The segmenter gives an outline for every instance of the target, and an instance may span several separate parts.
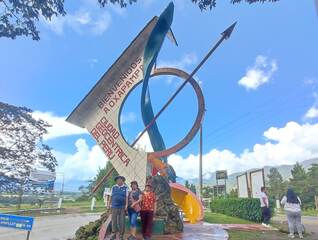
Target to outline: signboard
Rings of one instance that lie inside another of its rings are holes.
[[[56,177],[56,176],[55,172],[53,172],[45,170],[36,169],[32,169],[30,172],[30,174],[29,178],[31,181],[38,182],[55,181]]]
[[[223,170],[221,171],[216,171],[216,180],[219,180],[228,179],[227,172],[227,170]]]
[[[49,191],[54,189],[54,185],[55,181],[53,180],[54,181],[38,182],[33,182],[35,181],[26,182],[32,185],[32,187],[37,188],[41,188],[45,190],[48,190]]]
[[[253,198],[259,198],[261,190],[261,187],[265,186],[265,182],[264,169],[261,169],[257,170],[250,172],[250,178],[251,196]]]
[[[247,173],[245,173],[239,176],[237,176],[238,195],[239,198],[247,198],[249,197],[248,182]]]
[[[0,214],[0,227],[5,227],[18,229],[23,230],[30,231],[32,230],[34,218],[32,217],[22,216],[10,215],[4,214]]]
[[[125,176],[128,183],[136,179],[142,188],[144,187],[146,176],[151,174],[151,169],[147,160],[147,153],[142,151],[137,150],[131,147],[122,136],[119,121],[123,103],[128,96],[130,91],[143,80],[143,55],[145,46],[149,36],[159,18],[155,17],[150,21],[129,46],[97,83],[93,88],[75,109],[67,119],[67,121],[76,125],[87,129],[96,141],[119,174]]]
[[[213,187],[214,197],[225,196],[226,194],[226,185],[214,185]]]

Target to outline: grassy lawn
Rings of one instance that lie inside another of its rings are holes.
[[[278,231],[273,231],[259,232],[249,231],[251,232],[246,231],[234,230],[229,230],[228,232],[230,237],[228,238],[231,240],[273,240],[271,239],[280,240],[284,240],[288,239],[287,234],[282,233]]]
[[[204,221],[209,222],[207,223],[224,224],[252,224],[253,222],[243,219],[235,217],[225,215],[218,213],[209,212],[205,212]]]
[[[79,201],[71,202],[73,201],[62,202],[62,208],[64,208],[70,211],[85,213],[91,212],[90,207],[91,205],[91,201]],[[100,212],[105,211],[105,207],[103,201],[96,201],[95,208],[93,212]],[[0,212],[15,211],[17,210],[16,205],[6,206],[0,205]],[[21,206],[21,210],[37,209],[39,205],[23,204]],[[55,206],[47,205],[43,205],[42,208],[48,208],[57,207]]]
[[[62,204],[62,207],[68,209],[73,209],[83,213],[90,212],[91,212],[90,208],[91,204],[91,201],[78,201],[74,202],[66,202]],[[96,201],[95,206],[95,208],[93,212],[100,212],[105,211],[105,206],[103,201]]]
[[[303,210],[302,213],[303,216],[318,216],[318,211],[314,209],[306,209],[308,210]]]

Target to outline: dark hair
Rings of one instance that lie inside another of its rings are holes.
[[[267,188],[264,186],[261,187],[261,192],[265,192],[263,191]]]
[[[132,181],[131,184],[131,188],[132,186],[132,185],[136,185],[139,190],[138,182],[136,181]]]
[[[298,198],[292,188],[289,188],[287,191],[286,198],[287,196],[287,203],[291,203],[298,204],[299,202]]]

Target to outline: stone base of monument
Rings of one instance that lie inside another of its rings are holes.
[[[163,219],[157,218],[155,220],[154,218],[153,231],[153,235],[163,235],[164,233],[165,227],[165,223]],[[138,217],[137,222],[137,232],[140,233],[141,233],[141,221]],[[128,218],[126,218],[126,232],[129,232],[130,227],[129,224]]]

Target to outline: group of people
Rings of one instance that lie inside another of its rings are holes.
[[[303,239],[303,227],[301,221],[301,202],[300,198],[296,195],[292,188],[288,188],[286,195],[284,196],[280,202],[284,207],[284,210],[287,216],[288,225],[289,231],[289,238],[295,238],[295,227],[297,231],[299,238]],[[261,187],[260,201],[262,212],[263,221],[262,225],[268,227],[271,216],[267,191],[265,187]]]
[[[111,239],[114,240],[116,239],[116,235],[119,234],[120,240],[124,240],[125,226],[125,216],[127,212],[130,226],[130,235],[127,240],[132,240],[137,239],[136,236],[137,218],[140,214],[142,229],[142,233],[144,240],[150,240],[152,235],[153,220],[155,215],[157,206],[156,203],[156,196],[152,189],[151,181],[147,180],[144,191],[140,191],[137,181],[132,181],[130,184],[131,189],[129,190],[127,185],[125,183],[125,177],[121,176],[116,176],[115,179],[116,184],[111,188],[110,198],[107,204],[111,209],[112,219],[112,234]]]
[[[136,240],[136,233],[137,221],[138,215],[140,215],[142,232],[144,240],[150,240],[152,235],[153,220],[156,213],[157,203],[156,196],[153,191],[150,179],[147,180],[144,191],[140,191],[137,181],[132,181],[130,184],[130,191],[125,182],[125,177],[116,175],[115,180],[116,184],[111,189],[109,201],[107,204],[111,209],[112,219],[112,234],[111,239],[115,240],[118,233],[120,240],[123,240],[125,231],[125,219],[126,213],[128,214],[130,229],[130,235],[127,240]],[[289,237],[294,238],[295,229],[296,229],[300,238],[303,238],[303,227],[301,221],[301,200],[290,187],[285,196],[282,198],[281,203],[284,207],[287,216],[289,231]],[[260,196],[260,203],[262,211],[262,216],[263,220],[262,225],[268,227],[271,216],[271,212],[269,206],[269,200],[266,188],[262,186]]]

